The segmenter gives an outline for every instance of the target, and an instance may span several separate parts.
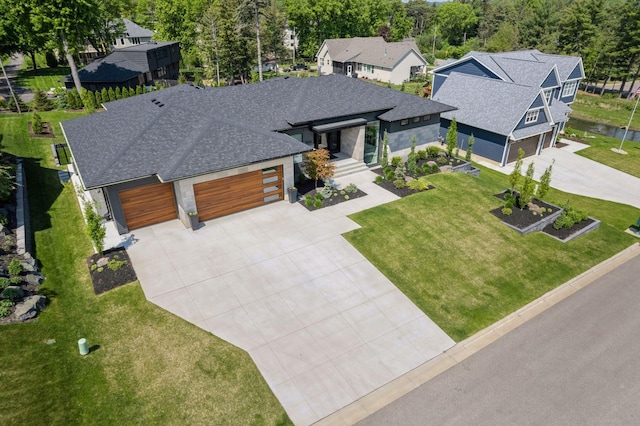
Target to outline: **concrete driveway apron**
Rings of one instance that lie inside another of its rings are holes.
[[[148,300],[247,351],[292,420],[299,425],[310,424],[345,406],[433,358],[455,343],[340,235],[359,227],[345,215],[397,199],[394,195],[372,183],[374,176],[370,171],[344,178],[346,183],[353,182],[367,193],[365,197],[313,212],[307,211],[302,205],[281,202],[207,222],[195,232],[185,228],[179,221],[171,221],[131,232],[128,251]]]
[[[586,145],[562,139],[568,145],[561,148],[551,148],[544,150],[540,156],[527,157],[523,160],[522,173],[524,174],[529,164],[533,161],[535,169],[534,178],[539,181],[540,177],[546,168],[555,160],[552,173],[551,186],[563,191],[576,194],[625,204],[640,208],[640,179],[602,164],[576,154],[576,151],[586,148]],[[512,173],[514,164],[501,167],[480,161],[481,164],[507,174]]]

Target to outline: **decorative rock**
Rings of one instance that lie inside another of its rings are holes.
[[[108,263],[109,260],[108,257],[102,257],[96,261],[96,265],[99,267],[105,267]]]
[[[21,303],[17,304],[13,315],[20,321],[25,321],[32,318],[36,317],[38,313],[44,309],[46,305],[46,297],[42,295],[35,295],[27,298],[23,301]]]
[[[44,279],[44,276],[39,273],[34,273],[32,274],[27,274],[24,279],[29,283],[31,284],[40,285]]]
[[[23,271],[28,272],[35,272],[36,270],[36,269],[35,265],[30,262],[22,261],[20,262],[23,268]]]

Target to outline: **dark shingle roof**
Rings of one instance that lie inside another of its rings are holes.
[[[249,85],[204,89],[184,85],[104,104],[107,111],[63,122],[62,127],[85,185],[88,189],[157,174],[162,181],[175,180],[308,151],[308,146],[287,135],[276,132],[290,129],[297,124],[308,123],[377,111],[384,112],[380,118],[388,121],[453,110],[451,106],[339,75],[306,78],[279,78]]]
[[[84,83],[94,83],[98,82],[109,83],[115,83],[124,82],[141,74],[150,71],[148,61],[144,52],[161,48],[168,45],[176,44],[179,42],[151,42],[115,50],[104,58],[96,60],[78,71],[80,81]],[[73,81],[70,74],[60,81],[69,82]]]

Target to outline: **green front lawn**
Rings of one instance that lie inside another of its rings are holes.
[[[624,99],[612,98],[607,98],[592,94],[588,94],[583,92],[578,92],[575,102],[571,104],[572,111],[571,116],[579,119],[612,125],[618,127],[626,126],[631,115],[635,102]],[[631,124],[630,128],[640,130],[640,114],[636,114]]]
[[[546,199],[560,204],[568,200],[576,207],[601,220],[602,224],[598,230],[564,244],[541,233],[522,236],[503,224],[488,211],[500,205],[500,201],[492,195],[508,187],[507,175],[483,168],[479,179],[459,173],[432,175],[428,181],[436,186],[435,190],[417,194],[350,216],[363,227],[344,236],[454,340],[459,341],[484,328],[637,241],[634,237],[622,232],[640,216],[640,210],[628,206],[567,194],[553,189]]]
[[[623,149],[627,154],[619,154],[610,150],[613,148],[619,148],[621,143],[621,139],[613,138],[591,133],[576,131],[577,140],[590,145],[590,147],[576,152],[579,155],[593,160],[629,174],[640,178],[640,143],[626,140],[623,145]]]
[[[51,139],[28,139],[26,124],[29,116],[2,114],[0,118],[3,151],[24,157],[28,182],[31,219],[37,257],[47,278],[40,290],[51,298],[51,304],[36,322],[0,327],[0,424],[291,424],[287,416],[247,353],[146,301],[140,286],[137,282],[98,296],[94,296],[85,260],[91,252],[91,246],[83,230],[83,221],[72,186],[59,183],[50,148]],[[54,112],[41,114],[44,121],[58,122],[79,115],[70,113]],[[78,354],[77,339],[86,337],[93,352],[83,358]],[[53,345],[44,344],[49,339],[56,339]],[[62,134],[56,124],[56,135]]]
[[[21,70],[16,80],[17,85],[32,90],[39,89],[46,92],[50,90],[50,88],[64,87],[64,83],[60,82],[59,80],[70,74],[70,68],[61,66],[56,68],[40,68],[35,71],[31,70]]]

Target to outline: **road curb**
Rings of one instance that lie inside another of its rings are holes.
[[[315,423],[320,426],[329,425],[352,425],[396,400],[442,373],[492,343],[498,339],[596,280],[626,262],[640,255],[640,242],[633,245],[550,291],[504,318],[460,342],[438,356],[381,387]]]

